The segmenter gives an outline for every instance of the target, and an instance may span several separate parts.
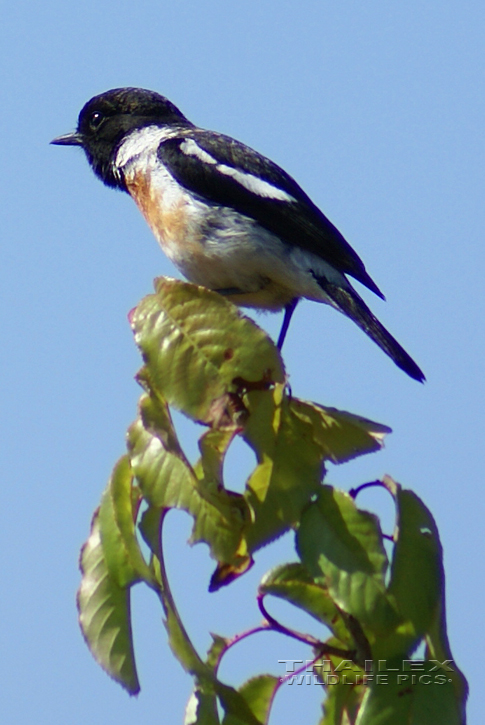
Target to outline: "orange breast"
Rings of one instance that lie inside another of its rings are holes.
[[[136,172],[125,179],[128,190],[146,219],[164,252],[169,258],[190,281],[210,287],[224,286],[226,278],[223,260],[208,256],[198,217],[190,214],[190,204],[184,192],[177,193],[177,187],[173,185],[165,190],[159,182],[155,187],[150,182],[150,171]]]
[[[137,204],[155,235],[164,249],[173,244],[183,244],[188,241],[187,226],[187,215],[183,196],[175,203],[166,204],[162,191],[157,189],[155,194],[151,189],[149,175],[142,173],[138,173],[126,180],[128,191]]]

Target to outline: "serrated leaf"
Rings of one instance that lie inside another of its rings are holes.
[[[377,450],[381,447],[384,434],[390,431],[385,426],[330,408],[325,408],[287,396],[284,385],[275,385],[273,390],[249,392],[246,397],[249,416],[243,429],[243,437],[255,452],[259,464],[247,482],[245,496],[254,516],[254,523],[246,533],[250,552],[279,536],[299,521],[302,510],[319,490],[324,471],[324,464],[326,460],[338,463],[362,454]]]
[[[322,458],[335,464],[339,464],[361,455],[377,451],[382,448],[384,436],[392,432],[390,428],[362,417],[346,412],[293,398],[290,402],[291,411],[302,420],[312,425],[314,441],[320,446]]]
[[[276,567],[264,576],[259,587],[260,593],[269,594],[285,600],[298,607],[328,627],[339,641],[353,647],[353,640],[338,609],[324,585],[316,583],[302,564],[298,563],[291,563]]]
[[[136,537],[135,528],[136,508],[138,501],[134,501],[132,485],[132,474],[128,456],[124,456],[119,460],[114,469],[107,487],[103,494],[99,512],[99,526],[104,555],[109,574],[122,588],[142,579],[151,585],[152,579],[149,569],[144,559]]]
[[[320,446],[314,442],[311,426],[294,414],[282,385],[276,385],[272,391],[252,392],[247,396],[250,414],[242,435],[255,452],[258,464],[246,483],[245,498],[253,514],[253,521],[246,531],[249,550],[253,551],[281,535],[300,520],[301,511],[320,487],[323,474],[323,463]]]
[[[82,549],[80,563],[82,578],[77,598],[80,626],[88,647],[96,660],[106,672],[131,694],[137,694],[140,688],[135,664],[131,624],[130,603],[130,588],[120,586],[109,574],[100,535],[98,511],[93,518],[90,536]]]
[[[150,385],[156,389],[173,405],[195,420],[210,422],[212,418],[211,407],[231,389],[235,378],[256,382],[266,378],[278,382],[284,381],[284,367],[279,352],[268,336],[224,297],[202,287],[167,278],[158,278],[156,282],[156,294],[144,298],[131,317],[136,342],[143,354]]]
[[[180,446],[173,425],[168,407],[162,399],[158,399],[153,395],[142,395],[139,402],[140,417],[128,429],[128,451],[134,474],[141,485],[142,494],[150,504],[156,507],[182,507],[180,503],[186,489],[191,486],[195,478],[193,471]]]
[[[142,492],[150,504],[156,508],[176,507],[187,511],[194,519],[192,542],[205,541],[210,547],[212,556],[220,561],[232,562],[247,559],[247,551],[243,536],[246,508],[241,496],[226,491],[211,484],[204,486],[204,482],[199,480],[180,449],[166,404],[153,396],[143,395],[140,402],[141,417],[130,427],[128,435],[128,447],[132,466]]]
[[[350,495],[324,485],[317,500],[304,511],[297,537],[297,550],[303,562],[317,581],[324,584],[340,609],[356,618],[360,622],[371,642],[393,631],[401,620],[388,598],[385,585],[385,575],[387,567],[387,560],[377,517],[367,512],[359,510]]]
[[[251,711],[259,723],[263,725],[268,722],[269,714],[275,692],[280,683],[278,678],[271,675],[260,675],[249,680],[242,685],[238,690],[239,694],[243,697]],[[243,725],[246,721],[233,712],[226,712],[221,725]]]
[[[442,559],[442,551],[437,526],[431,514],[424,504],[413,492],[403,489],[387,475],[382,481],[395,500],[397,512],[397,526],[388,593],[403,621],[395,630],[377,641],[373,649],[373,654],[376,659],[384,658],[389,659],[398,655],[406,657],[406,653],[411,653],[430,630],[440,608],[440,602],[444,600],[444,573]]]

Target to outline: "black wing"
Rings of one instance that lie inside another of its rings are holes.
[[[294,180],[285,171],[265,157],[232,138],[212,132],[192,128],[187,132],[162,142],[158,150],[158,156],[174,177],[182,186],[205,200],[232,208],[248,216],[289,244],[298,246],[315,254],[343,273],[348,273],[382,298],[382,294],[365,269],[363,262],[337,229],[317,207]],[[236,176],[231,176],[231,170],[235,171]]]

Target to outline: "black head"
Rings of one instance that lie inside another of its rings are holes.
[[[123,183],[114,172],[113,164],[114,156],[123,138],[131,131],[151,125],[177,125],[188,126],[192,125],[177,108],[166,98],[149,90],[134,88],[121,88],[111,90],[94,97],[86,103],[79,115],[77,131],[55,138],[51,143],[58,145],[75,145],[83,148],[94,171],[106,185],[123,188]]]

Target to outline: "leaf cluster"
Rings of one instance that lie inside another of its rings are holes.
[[[360,725],[394,723],[458,724],[464,722],[465,681],[459,670],[440,664],[451,659],[444,618],[444,581],[441,546],[434,519],[419,498],[387,478],[382,482],[396,504],[396,525],[389,558],[377,517],[357,507],[354,496],[323,483],[326,462],[340,464],[356,456],[379,450],[388,428],[355,415],[297,399],[289,391],[282,357],[267,335],[219,294],[165,277],[156,281],[156,293],[145,298],[131,314],[131,325],[145,364],[137,376],[143,390],[136,419],[128,430],[127,452],[117,463],[92,522],[91,533],[81,552],[82,582],[77,596],[81,627],[89,648],[100,665],[132,694],[139,692],[131,625],[130,594],[132,585],[144,582],[161,599],[171,651],[196,681],[184,722],[196,725],[260,725],[267,723],[275,694],[286,679],[263,674],[234,689],[216,676],[222,656],[243,637],[270,628],[306,642],[313,649],[311,674],[327,691],[321,725]],[[257,550],[293,528],[299,562],[282,565],[264,576],[257,598],[266,623],[230,640],[216,635],[208,655],[203,659],[191,643],[173,600],[163,561],[161,530],[166,512],[173,508],[185,510],[193,519],[191,543],[205,542],[216,565],[209,589],[226,585],[249,569]],[[435,676],[436,662],[447,671],[442,684],[427,686],[409,677],[379,687],[378,664],[408,662],[421,642],[425,642],[424,671]],[[256,464],[241,495],[230,490],[224,479],[224,458],[235,436],[240,436],[256,455]],[[272,618],[265,609],[268,595],[279,597],[310,614],[322,625],[322,640],[293,631]],[[192,464],[183,452],[172,421],[171,406],[205,428],[199,440],[200,458]],[[145,557],[140,536],[149,548]]]

